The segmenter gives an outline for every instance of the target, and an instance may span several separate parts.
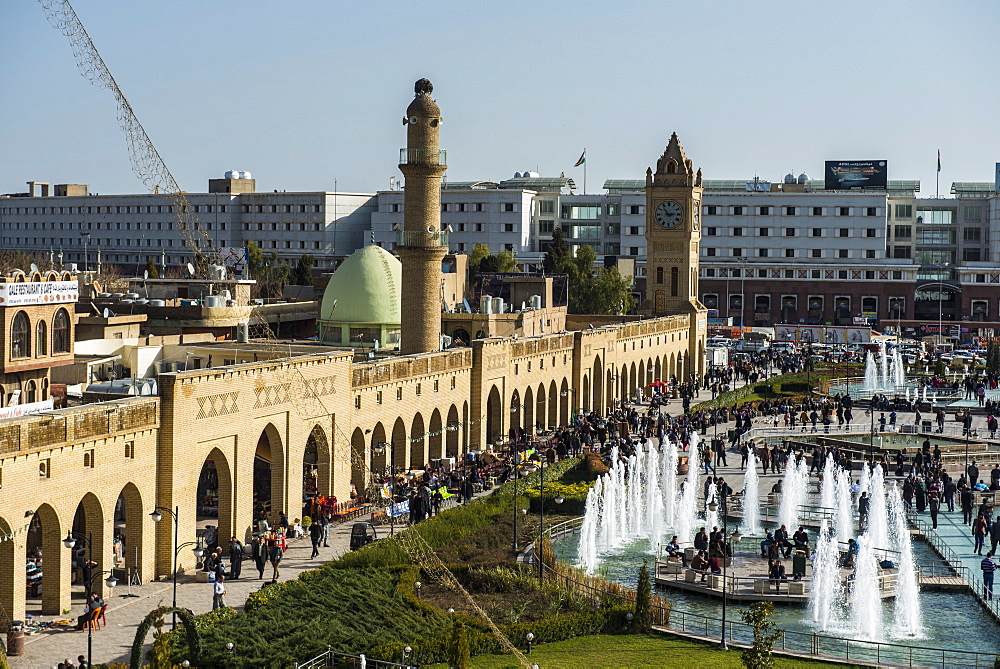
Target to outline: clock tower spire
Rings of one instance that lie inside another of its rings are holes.
[[[662,155],[657,161],[655,171],[646,169],[646,298],[639,310],[645,315],[658,316],[690,314],[691,321],[689,358],[696,363],[685,368],[688,373],[702,370],[704,365],[703,344],[706,331],[706,309],[698,300],[699,248],[701,225],[702,174],[700,168],[696,171],[680,143],[677,134],[673,133]]]

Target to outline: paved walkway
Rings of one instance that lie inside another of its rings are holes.
[[[139,622],[152,610],[159,606],[170,605],[172,600],[172,580],[150,582],[130,589],[138,598],[123,597],[129,590],[121,584],[116,589],[108,598],[107,626],[93,632],[93,658],[95,663],[127,662]],[[68,658],[75,664],[78,656],[87,654],[87,632],[63,627],[26,637],[26,652],[25,656],[8,658],[11,666],[18,668],[49,669]],[[280,566],[280,581],[295,579],[304,571],[315,569],[349,551],[351,527],[354,521],[331,526],[328,548],[321,548],[318,558],[310,558],[312,547],[308,536],[291,540]],[[254,563],[250,559],[244,560],[241,579],[226,581],[228,606],[241,610],[248,596],[270,580],[272,573],[269,563],[264,570],[265,580],[258,579]],[[178,606],[191,609],[196,615],[212,611],[213,584],[194,582],[193,577],[184,577],[178,581]],[[43,616],[35,619],[48,620],[71,617],[75,619],[82,611],[82,600],[75,599],[72,616]],[[379,537],[388,536],[389,526],[379,526]],[[147,639],[147,650],[152,641],[151,633]],[[240,640],[232,639],[237,646]]]

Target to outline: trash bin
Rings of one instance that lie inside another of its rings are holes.
[[[24,625],[23,621],[18,620],[10,623],[7,635],[7,647],[6,654],[9,656],[20,656],[24,654],[25,650],[25,642]]]
[[[792,570],[793,574],[800,574],[804,575],[806,572],[806,568],[807,560],[804,551],[795,551],[792,560]]]
[[[921,427],[922,431],[927,432],[931,431],[931,421],[929,420],[922,420],[921,423]]]

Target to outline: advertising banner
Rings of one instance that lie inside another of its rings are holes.
[[[29,414],[52,410],[54,406],[53,398],[44,401],[17,405],[0,408],[0,419],[17,417]]]
[[[870,341],[871,331],[870,327],[854,327],[788,324],[775,326],[775,339],[781,341],[798,341],[803,343],[834,344],[866,343]]]
[[[825,161],[825,190],[887,190],[887,160],[872,160],[870,161]]]
[[[38,304],[61,303],[77,303],[79,290],[78,281],[51,281],[49,282],[0,283],[0,306],[20,306]]]

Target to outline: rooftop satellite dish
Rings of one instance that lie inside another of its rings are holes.
[[[30,266],[30,270],[33,272],[38,272],[39,270],[38,266],[34,263],[31,263]]]
[[[149,274],[148,270],[145,270],[144,273],[144,281],[149,279]]]
[[[192,278],[195,274],[195,270],[194,266],[190,263],[187,263],[187,271]]]
[[[111,312],[109,308],[104,308],[103,311],[103,318],[107,319],[111,316]]]

